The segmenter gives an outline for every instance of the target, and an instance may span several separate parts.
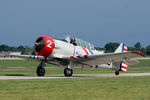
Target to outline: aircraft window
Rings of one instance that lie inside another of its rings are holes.
[[[60,40],[66,42],[72,43],[73,45],[77,46],[77,45],[88,49],[92,50],[96,49],[94,48],[94,44],[93,46],[92,44],[78,38],[71,38],[71,40],[69,36],[68,36],[64,39],[59,39],[55,38],[53,39]],[[73,40],[72,41],[72,39],[73,39]]]
[[[82,40],[78,38],[74,38],[76,39],[76,44],[79,46],[89,49],[94,50],[94,48],[95,50],[94,45],[92,45],[92,44]]]

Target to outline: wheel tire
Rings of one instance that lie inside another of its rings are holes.
[[[72,76],[73,72],[73,70],[68,68],[65,68],[64,70],[64,74],[67,78],[68,77]]]
[[[115,75],[119,75],[119,71],[117,71],[116,70]]]
[[[38,76],[44,76],[45,74],[45,69],[40,67],[38,67],[36,72]]]

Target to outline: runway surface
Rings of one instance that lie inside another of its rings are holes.
[[[120,77],[135,76],[150,76],[150,73],[123,73],[125,74],[121,74],[117,76],[113,74],[75,74],[71,77],[66,77],[63,75],[50,75],[42,77],[34,76],[0,76],[0,80],[4,80],[15,79],[49,79],[64,78],[77,78],[81,77],[79,78],[86,77]]]

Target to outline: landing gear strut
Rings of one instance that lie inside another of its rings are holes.
[[[115,75],[119,75],[119,71],[117,71],[116,70]]]
[[[41,62],[37,68],[36,72],[38,76],[44,76],[45,74],[45,70],[44,65],[45,67],[44,63],[45,65],[44,61],[41,61]]]
[[[67,78],[68,77],[72,76],[73,72],[72,68],[73,62],[71,60],[67,68],[64,69],[64,74]]]

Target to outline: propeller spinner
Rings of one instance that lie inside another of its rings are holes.
[[[51,55],[50,54],[53,52],[54,46],[54,41],[52,37],[46,36],[40,36],[36,41],[34,45],[34,49],[37,53],[39,55],[47,57]]]

